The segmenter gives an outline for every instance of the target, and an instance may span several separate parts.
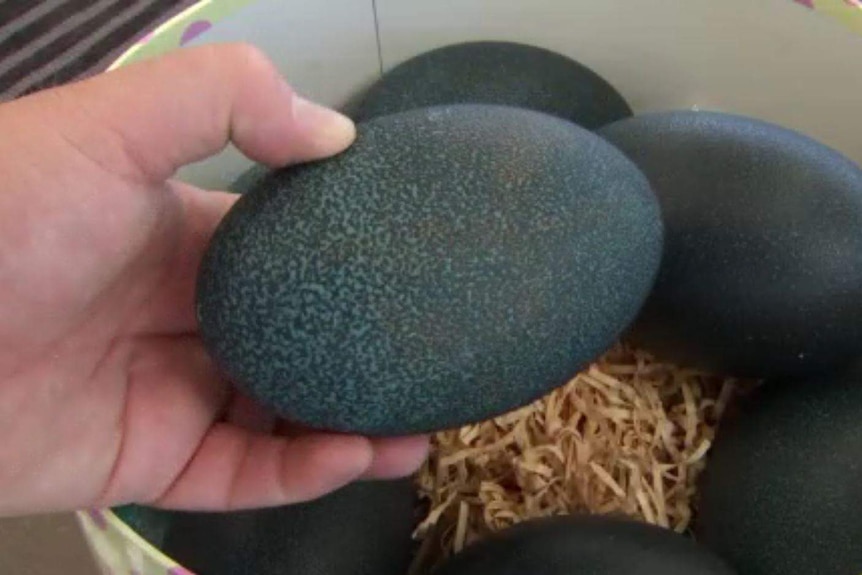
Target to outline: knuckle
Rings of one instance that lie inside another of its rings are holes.
[[[185,62],[196,71],[207,71],[223,78],[226,73],[236,79],[249,76],[272,75],[277,73],[275,66],[265,52],[253,44],[240,42],[236,43],[203,45],[187,53],[191,57]]]
[[[242,71],[256,75],[262,74],[271,75],[277,73],[275,66],[265,52],[255,45],[247,43],[238,43],[225,46],[226,54],[229,59]]]

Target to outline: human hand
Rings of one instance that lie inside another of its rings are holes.
[[[265,57],[250,47],[225,45],[188,50],[0,106],[0,482],[0,515],[60,510],[134,502],[189,509],[231,509],[285,504],[315,498],[359,477],[380,478],[407,475],[419,466],[427,451],[427,437],[372,440],[362,437],[291,431],[231,389],[215,370],[197,335],[194,288],[198,264],[214,228],[236,198],[229,194],[198,189],[170,178],[180,166],[211,156],[232,140],[249,158],[274,166],[333,155],[350,145],[356,132],[348,119],[296,97]]]

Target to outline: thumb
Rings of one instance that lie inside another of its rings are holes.
[[[351,120],[342,115],[301,98],[291,89],[268,58],[256,48],[241,44],[223,44],[180,50],[162,57],[129,66],[74,84],[34,95],[11,104],[22,107],[35,106],[43,113],[47,109],[58,115],[55,125],[65,138],[103,167],[125,177],[159,183],[171,177],[179,167],[215,155],[231,141],[249,158],[273,167],[330,156],[348,147],[355,137],[355,128]]]

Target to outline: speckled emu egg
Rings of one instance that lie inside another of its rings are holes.
[[[417,524],[417,498],[414,484],[409,478],[395,481],[362,481],[353,483],[312,501],[271,508],[229,512],[173,512],[163,548],[164,553],[197,575],[406,575],[415,550],[412,534]]]
[[[666,233],[665,252],[656,287],[633,332],[633,341],[668,359],[689,365],[742,377],[796,377],[836,367],[854,357],[862,345],[862,170],[841,154],[802,134],[754,119],[718,113],[685,111],[639,116],[604,127],[599,133],[629,156],[648,177],[661,205]]]
[[[485,539],[469,546],[433,571],[432,575],[730,575],[735,574],[720,558],[691,540],[668,529],[629,520],[596,516],[556,516],[558,517],[528,520],[496,533]]]
[[[769,381],[743,402],[738,412],[724,420],[718,432],[699,491],[700,495],[697,535],[700,540],[721,555],[743,575],[857,575],[862,572],[862,435],[862,371],[855,369],[817,376],[811,381]]]
[[[278,171],[262,179],[241,197],[217,229],[201,267],[198,290],[198,315],[203,339],[215,359],[239,386],[286,418],[314,427],[376,435],[432,431],[481,420],[526,404],[561,385],[613,343],[635,317],[654,280],[661,252],[661,226],[657,203],[643,175],[624,156],[599,137],[572,124],[541,113],[506,107],[468,105],[418,110],[379,118],[359,126],[358,141],[346,152],[329,160]]]
[[[531,109],[566,119],[591,130],[633,114],[630,107],[612,85],[589,68],[563,55],[538,47],[511,42],[482,41],[450,45],[427,52],[405,61],[388,72],[369,89],[353,115],[360,121],[378,116],[423,107],[466,103],[504,105]]]

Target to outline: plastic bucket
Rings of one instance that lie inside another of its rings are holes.
[[[597,71],[621,91],[637,112],[685,108],[720,110],[753,116],[802,131],[862,163],[862,131],[853,128],[862,89],[862,4],[857,0],[732,0],[643,0],[636,3],[616,0],[327,0],[204,0],[148,34],[111,67],[118,67],[187,45],[242,40],[262,47],[301,94],[340,108],[385,70],[414,55],[445,44],[478,39],[512,40],[542,46],[571,56]],[[189,573],[140,535],[145,531],[150,542],[159,540],[159,515],[139,508],[79,511],[79,522],[103,572],[114,575],[183,575]],[[230,148],[219,156],[184,169],[178,176],[202,187],[226,189],[250,163]]]

